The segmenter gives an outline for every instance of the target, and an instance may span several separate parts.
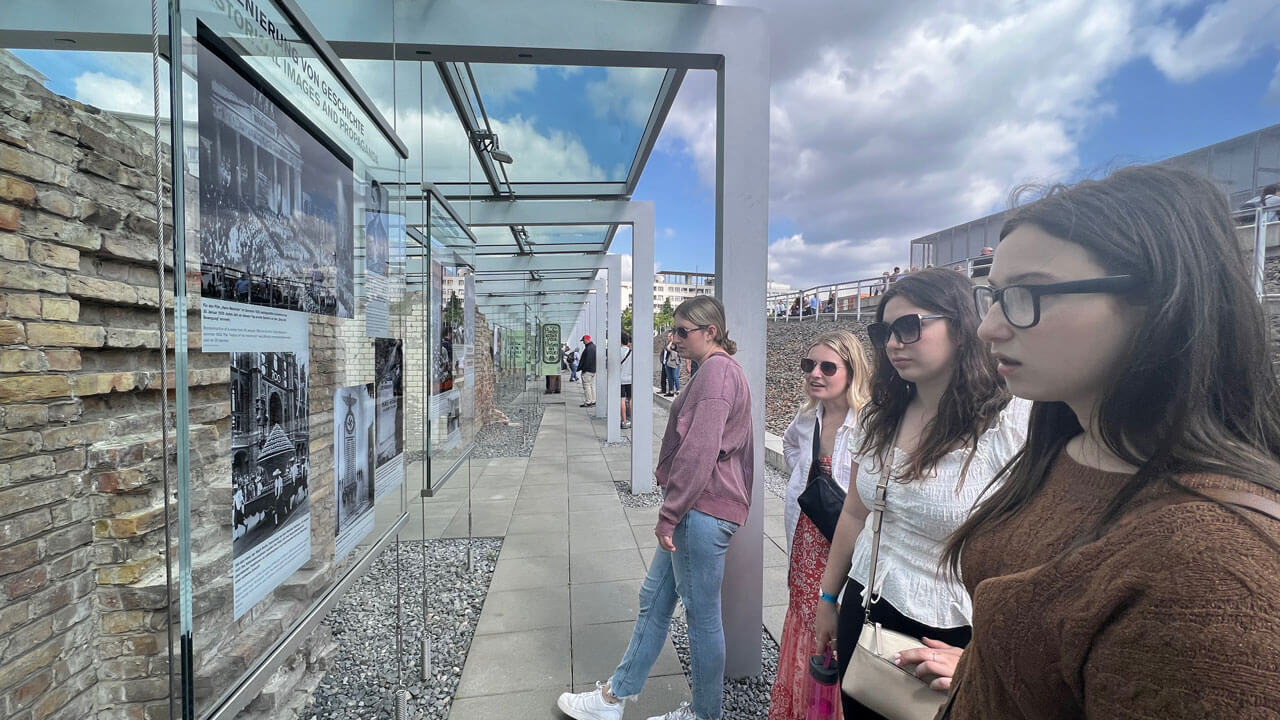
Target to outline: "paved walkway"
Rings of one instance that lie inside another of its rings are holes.
[[[452,707],[451,720],[564,718],[555,707],[556,696],[567,690],[584,691],[610,676],[628,643],[638,609],[638,592],[654,549],[657,508],[624,509],[612,481],[630,478],[630,445],[604,447],[605,425],[580,407],[581,387],[565,380],[561,396],[536,395],[546,407],[531,457],[471,461],[472,527],[475,536],[503,536],[505,540]],[[780,637],[787,596],[781,501],[766,491],[764,623],[774,637]],[[427,499],[424,510],[415,503],[403,539],[419,537],[425,516],[427,538],[466,536],[467,471],[461,470],[435,498]],[[689,686],[669,639],[639,700],[627,707],[627,718],[643,718],[670,710],[689,699]],[[656,455],[667,413],[655,408],[654,450]]]

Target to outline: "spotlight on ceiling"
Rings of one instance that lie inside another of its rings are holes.
[[[508,152],[495,148],[490,153],[491,157],[496,161],[506,164],[512,164],[514,161],[512,156]]]

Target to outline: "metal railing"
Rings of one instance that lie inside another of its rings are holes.
[[[826,318],[837,320],[842,316],[863,320],[863,313],[872,312],[878,307],[880,297],[892,284],[893,280],[882,275],[874,277],[816,286],[786,293],[775,293],[766,297],[766,317],[771,321],[796,322]],[[964,272],[966,277],[973,277],[974,262],[980,260],[978,256],[938,266]],[[817,296],[819,300],[818,311],[813,311],[809,304],[810,298]],[[905,272],[897,276],[900,278],[910,273]]]
[[[1266,297],[1265,282],[1265,266],[1268,246],[1280,247],[1280,205],[1270,205],[1261,207],[1241,209],[1233,213],[1237,231],[1237,236],[1241,243],[1242,249],[1250,249],[1253,265],[1255,291],[1260,298]]]

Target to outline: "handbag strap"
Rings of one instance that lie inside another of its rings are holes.
[[[883,517],[886,506],[887,492],[889,480],[889,473],[886,468],[882,468],[873,499],[872,516],[873,543],[871,551],[869,572],[863,605],[864,609],[864,623],[869,622],[876,575]]]
[[[811,482],[816,473],[815,471],[818,466],[819,456],[821,445],[821,430],[820,421],[822,413],[821,405],[818,405],[814,424],[811,457],[811,462],[808,475],[807,483]]]

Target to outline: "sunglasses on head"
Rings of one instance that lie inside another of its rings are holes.
[[[800,368],[804,374],[808,374],[812,372],[816,366],[819,368],[824,376],[831,377],[839,370],[839,365],[830,361],[825,361],[819,362],[807,357],[800,360]]]
[[[901,316],[891,323],[881,322],[875,322],[870,324],[867,329],[869,338],[873,345],[882,348],[886,346],[891,336],[896,337],[899,343],[906,345],[919,341],[924,320],[943,318],[948,316],[940,314],[910,314]]]
[[[696,326],[692,328],[688,328],[677,326],[674,329],[675,334],[682,339],[687,338],[690,333],[699,330],[704,330],[710,327],[708,324],[703,326]]]

